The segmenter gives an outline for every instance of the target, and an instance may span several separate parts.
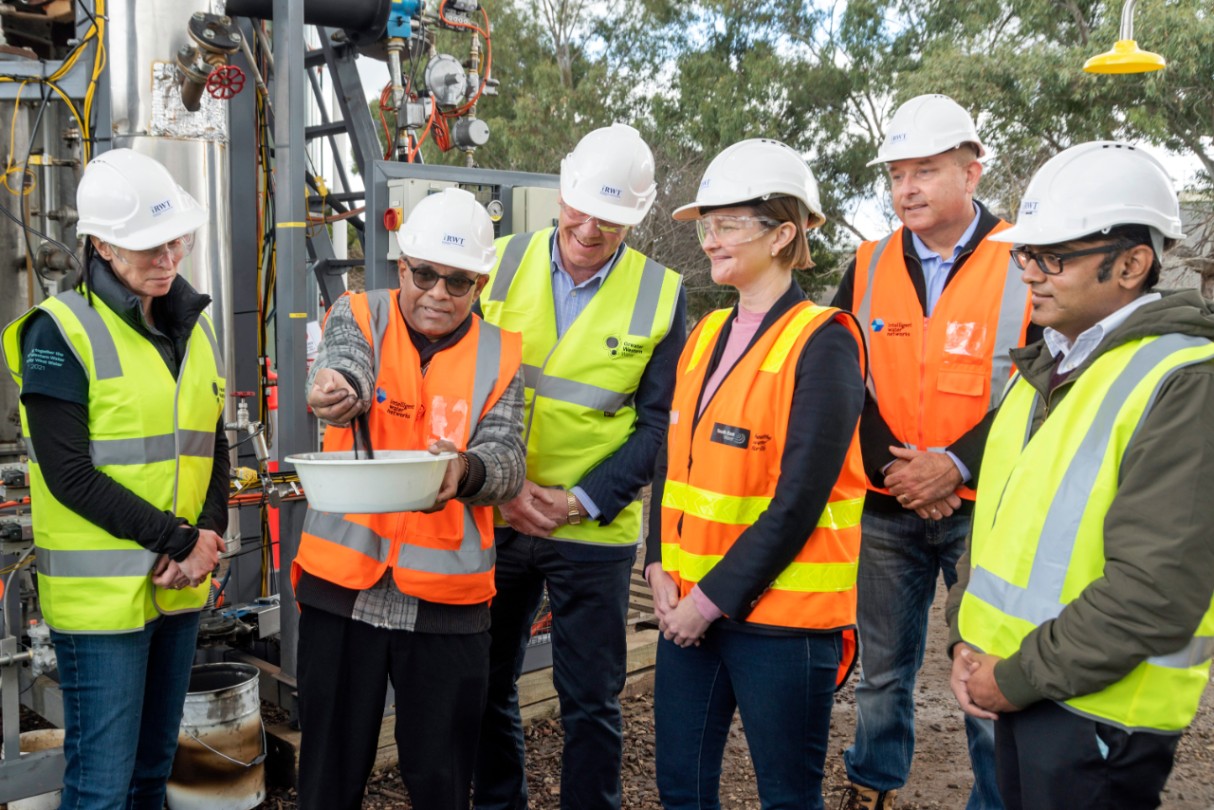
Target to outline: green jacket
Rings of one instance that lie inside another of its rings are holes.
[[[995,677],[1007,700],[1022,708],[1043,699],[1061,701],[1098,691],[1118,682],[1147,657],[1171,654],[1189,642],[1214,597],[1214,500],[1206,494],[1214,475],[1214,364],[1206,363],[1182,369],[1168,379],[1122,458],[1118,491],[1104,523],[1105,576],[1093,582],[1055,618],[1027,634],[1019,650],[996,666]],[[1013,352],[1013,360],[1023,377],[1044,395],[1033,419],[1033,433],[1097,357],[1115,346],[1146,336],[1177,333],[1214,339],[1214,306],[1194,291],[1165,292],[1162,300],[1143,306],[1104,339],[1094,352],[1046,399],[1054,361],[1043,341]],[[961,640],[956,617],[970,574],[968,552],[958,564],[959,580],[950,593],[946,616],[950,627],[949,652]]]

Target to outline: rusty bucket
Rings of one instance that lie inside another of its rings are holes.
[[[179,736],[179,744],[167,790],[167,799],[170,810],[250,810],[264,801],[266,742],[264,726],[261,719],[257,668],[236,662],[196,665],[192,670]]]

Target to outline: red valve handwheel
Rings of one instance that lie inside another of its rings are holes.
[[[208,76],[206,86],[208,93],[213,97],[220,100],[228,100],[241,92],[246,81],[246,76],[242,69],[235,65],[226,65],[214,68]]]

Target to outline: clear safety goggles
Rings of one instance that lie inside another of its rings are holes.
[[[707,214],[696,221],[697,234],[702,245],[711,235],[718,244],[729,247],[745,244],[755,240],[780,223],[775,220],[765,217]]]
[[[604,221],[596,217],[584,213],[573,208],[562,202],[560,206],[570,224],[576,228],[588,223],[593,222],[599,231],[605,234],[613,235],[621,233],[627,230],[628,226],[620,225]]]
[[[175,264],[183,259],[192,252],[195,242],[194,234],[190,233],[155,247],[141,250],[130,250],[111,245],[116,256],[129,265],[136,267],[148,267],[156,263],[163,258]]]

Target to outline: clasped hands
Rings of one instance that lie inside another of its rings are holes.
[[[680,600],[678,586],[670,575],[657,563],[650,563],[645,573],[653,595],[655,614],[659,623],[659,629],[665,639],[681,647],[698,646],[704,634],[712,623],[701,614],[690,594]]]
[[[569,503],[566,490],[560,488],[544,487],[525,479],[522,490],[515,498],[499,507],[502,516],[510,526],[520,533],[538,537],[549,537],[559,527],[568,523],[569,513]],[[584,515],[588,514],[579,500],[578,509]]]
[[[199,537],[187,558],[179,562],[173,560],[167,555],[161,554],[154,564],[151,572],[153,584],[159,588],[178,590],[199,585],[214,569],[218,562],[219,554],[226,550],[226,544],[222,537],[213,531],[199,528]]]
[[[1019,710],[1003,694],[995,678],[995,666],[1003,659],[998,656],[981,653],[964,643],[956,644],[950,679],[950,686],[960,706],[967,715],[982,719],[997,720],[998,714]]]
[[[886,468],[885,485],[904,508],[915,511],[921,518],[937,520],[950,516],[962,503],[955,490],[963,483],[961,473],[952,459],[944,452],[924,451],[896,446],[890,446],[890,451],[897,459]]]

